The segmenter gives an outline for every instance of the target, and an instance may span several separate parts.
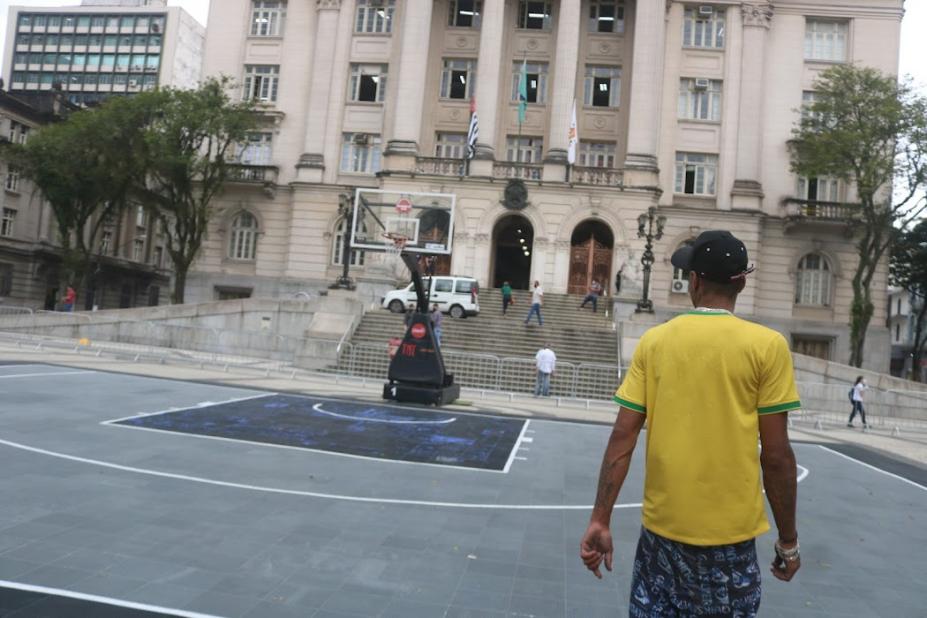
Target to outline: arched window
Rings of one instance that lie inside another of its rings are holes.
[[[339,223],[334,236],[334,240],[332,250],[332,265],[342,265],[343,248],[346,232],[346,225],[351,225],[347,219],[342,219]],[[365,251],[360,251],[352,250],[350,263],[353,267],[357,265],[363,266],[365,262]],[[362,232],[366,233],[366,225],[361,222],[360,227]]]
[[[250,212],[244,211],[236,216],[232,223],[232,231],[230,239],[229,252],[230,259],[254,261],[256,256],[256,248],[258,232],[258,224],[256,218]]]
[[[832,273],[829,263],[823,255],[816,253],[809,253],[801,258],[798,265],[795,299],[795,303],[800,305],[825,306],[830,306]]]

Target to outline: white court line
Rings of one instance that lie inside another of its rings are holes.
[[[125,417],[103,421],[99,424],[112,424],[139,418],[143,418],[190,410],[216,406],[267,397],[277,395],[277,393],[268,392],[216,402],[210,401],[206,401],[184,407],[174,408],[148,413],[141,413]]]
[[[392,424],[429,425],[440,425],[453,423],[457,420],[456,417],[442,420],[424,420],[420,421],[414,420],[398,420],[380,419],[360,417],[340,414],[321,409],[322,404],[318,403],[312,406],[314,411],[331,417],[358,422],[366,422]]]
[[[512,448],[508,459],[503,470],[504,473],[508,473],[516,457],[516,454],[525,435],[527,429],[530,424],[531,420],[525,420],[523,426],[515,443]]]
[[[29,592],[56,596],[120,607],[185,618],[222,618],[218,616],[139,603],[61,589],[21,583],[4,580],[0,580],[0,588],[6,588]]]
[[[797,477],[797,483],[801,482],[809,475],[809,470],[803,466],[797,465],[796,467],[801,470],[800,471]]]
[[[925,491],[927,491],[927,487],[896,474],[887,471],[854,458],[822,445],[817,445],[819,448],[851,461],[882,474],[896,479]]]
[[[553,511],[580,510],[592,510],[592,505],[552,505],[463,503],[385,498],[377,498],[296,490],[237,483],[186,475],[164,472],[150,469],[128,466],[51,451],[0,439],[0,444],[16,449],[65,460],[117,470],[150,476],[179,480],[224,487],[267,493],[298,496],[361,503],[472,509],[526,510]],[[616,504],[614,508],[619,509],[640,508],[642,503],[631,503],[627,504]]]
[[[27,378],[45,376],[58,376],[77,375],[97,373],[97,372],[88,370],[86,371],[77,371],[55,372],[32,373],[24,374],[8,374],[0,375],[0,379]]]

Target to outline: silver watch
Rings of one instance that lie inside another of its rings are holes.
[[[786,562],[793,562],[799,559],[800,555],[800,547],[797,541],[794,547],[787,549],[782,546],[778,539],[775,543],[774,548],[777,556],[782,560]]]

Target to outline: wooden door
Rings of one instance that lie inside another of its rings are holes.
[[[597,280],[602,286],[603,295],[607,295],[610,288],[610,283],[612,259],[612,249],[597,240],[593,235],[587,241],[571,247],[570,264],[570,271],[568,283],[568,293],[572,294],[585,295],[588,291],[593,279]]]

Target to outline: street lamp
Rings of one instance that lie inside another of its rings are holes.
[[[342,248],[342,273],[333,284],[329,286],[329,289],[340,289],[353,290],[357,287],[348,274],[352,252],[351,245],[353,226],[353,196],[348,194],[339,194],[338,216],[343,220]]]
[[[637,304],[636,313],[653,313],[653,303],[649,296],[650,278],[654,260],[653,241],[662,239],[666,217],[656,215],[656,207],[650,206],[646,213],[642,213],[638,218],[638,237],[646,239],[645,249],[641,259],[644,276],[642,297]]]

